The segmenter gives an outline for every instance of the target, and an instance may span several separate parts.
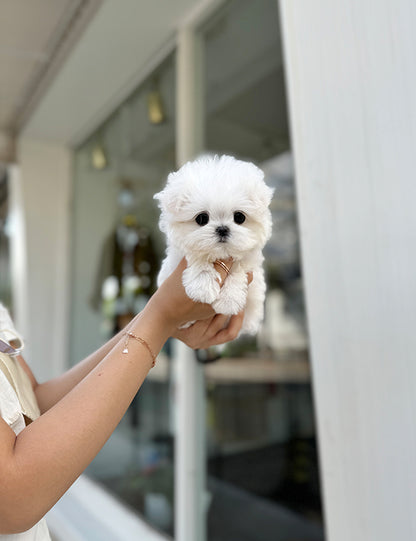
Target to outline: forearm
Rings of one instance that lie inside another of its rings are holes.
[[[18,436],[14,447],[12,483],[8,490],[13,490],[13,486],[21,488],[20,492],[15,490],[14,505],[18,513],[24,513],[28,518],[29,525],[44,514],[62,495],[97,454],[121,419],[146,376],[152,364],[152,359],[146,348],[136,340],[129,339],[129,354],[123,354],[124,340],[120,340],[88,374],[54,406],[29,426]],[[158,352],[172,331],[154,310],[149,309],[144,317],[138,319],[132,327],[133,332],[147,341],[154,353]],[[32,494],[34,498],[28,498],[28,494]]]
[[[61,375],[57,377],[40,384],[37,383],[34,390],[41,413],[46,412],[60,400],[91,372],[103,359],[123,337],[125,331],[135,324],[139,313],[127,326],[98,349],[83,360]]]

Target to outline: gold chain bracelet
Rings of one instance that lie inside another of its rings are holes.
[[[131,332],[126,332],[124,333],[126,337],[125,339],[124,348],[122,352],[123,354],[127,354],[129,352],[128,347],[129,337],[133,338],[146,347],[151,356],[152,360],[152,368],[155,366],[156,362],[156,356],[152,351],[147,341]]]

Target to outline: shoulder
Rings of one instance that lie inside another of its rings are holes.
[[[16,348],[22,350],[24,346],[24,342],[21,336],[17,331],[15,327],[14,323],[10,316],[8,309],[0,302],[0,338],[7,341]]]

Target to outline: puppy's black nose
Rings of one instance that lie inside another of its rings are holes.
[[[216,232],[220,240],[220,241],[224,242],[226,240],[230,233],[230,231],[229,227],[225,226],[219,226],[216,228]]]

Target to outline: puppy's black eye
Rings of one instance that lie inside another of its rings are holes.
[[[237,211],[237,212],[234,213],[234,221],[235,223],[240,225],[245,221],[246,217],[242,212]]]
[[[199,214],[198,214],[195,219],[196,223],[201,226],[202,226],[206,225],[209,221],[209,217],[208,213],[204,212]]]

